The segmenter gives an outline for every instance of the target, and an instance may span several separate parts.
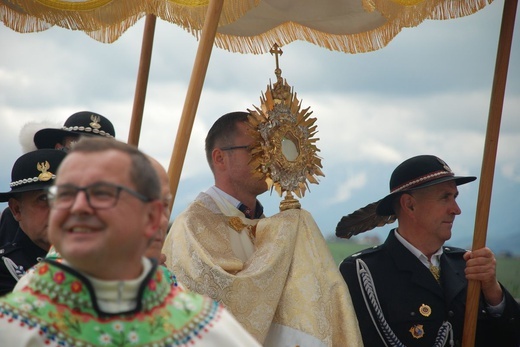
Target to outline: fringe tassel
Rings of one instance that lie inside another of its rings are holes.
[[[421,1],[417,4],[407,6],[398,4],[409,0],[370,0],[363,4],[369,6],[368,10],[377,10],[388,20],[385,24],[373,30],[354,34],[336,35],[318,31],[292,22],[287,22],[261,35],[247,37],[243,36],[227,35],[218,33],[215,40],[217,47],[233,52],[260,54],[268,53],[275,42],[282,46],[296,40],[302,40],[330,50],[353,54],[374,51],[385,47],[403,28],[417,26],[426,19],[439,20],[451,19],[470,15],[491,4],[493,0],[468,0],[464,1],[446,0],[429,0]]]
[[[21,8],[13,6],[8,6],[8,4],[2,4],[0,7],[0,19],[6,26],[15,31],[21,33],[40,32],[48,29],[53,26],[45,22],[24,12]]]
[[[333,51],[338,51],[346,53],[363,53],[377,50],[386,46],[401,30],[401,26],[394,22],[389,21],[382,26],[374,30],[353,34],[339,35],[322,32],[303,26],[293,22],[287,22],[267,32],[257,36],[246,37],[242,36],[228,35],[217,33],[215,40],[217,47],[233,52],[260,54],[267,53],[275,43],[281,46],[286,45],[296,40],[302,40]]]
[[[375,8],[386,18],[391,21],[395,20],[399,21],[402,27],[414,27],[418,25],[426,19],[435,20],[442,20],[458,18],[470,15],[482,9],[488,4],[492,3],[493,0],[467,0],[463,1],[429,0],[420,1],[416,0],[369,0]]]
[[[22,2],[3,1],[0,6],[0,18],[5,25],[16,31],[24,33],[45,30],[54,25],[73,30],[81,30],[100,42],[109,43],[114,42],[130,27],[149,12],[166,21],[176,24],[199,39],[204,21],[209,0],[95,0],[65,3],[57,0],[27,0]],[[463,1],[449,0],[364,0],[363,4],[368,11],[377,10],[388,20],[385,24],[373,30],[354,34],[337,35],[319,31],[291,22],[287,22],[260,35],[251,37],[229,35],[218,33],[215,40],[217,47],[233,52],[260,54],[267,53],[275,43],[282,46],[296,40],[303,40],[331,50],[354,54],[374,51],[384,47],[405,27],[414,27],[426,19],[450,19],[474,14],[494,0],[467,0]],[[225,0],[219,26],[224,26],[235,21],[260,3],[260,0]]]
[[[55,25],[66,29],[83,31],[93,38],[101,42],[108,43],[114,42],[129,28],[147,14],[153,14],[162,19],[180,26],[190,32],[198,32],[202,30],[209,0],[95,0],[67,3],[63,1],[49,0],[27,0],[20,4],[13,5],[5,1],[0,4],[0,18],[5,25],[15,31],[25,33],[45,30]],[[226,0],[220,20],[219,25],[225,25],[237,20],[253,7],[257,6],[260,0]]]

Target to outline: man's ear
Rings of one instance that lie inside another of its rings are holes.
[[[21,202],[18,200],[14,198],[10,198],[8,202],[8,205],[12,213],[15,220],[19,222],[21,218]]]
[[[149,239],[154,236],[161,225],[161,221],[163,213],[164,206],[161,200],[155,200],[148,203],[149,204],[148,213],[146,217],[147,218],[146,235]]]
[[[213,148],[212,155],[213,167],[220,170],[224,167],[225,163],[224,152],[219,148],[215,148],[214,150]]]
[[[413,196],[405,193],[400,196],[400,202],[401,210],[408,214],[409,213],[413,213],[413,212],[415,208],[415,200]]]

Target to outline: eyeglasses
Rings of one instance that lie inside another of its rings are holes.
[[[125,191],[143,202],[149,202],[153,200],[129,188],[111,183],[96,183],[83,187],[67,184],[49,187],[47,193],[49,204],[51,208],[60,209],[67,209],[71,207],[75,201],[78,194],[81,190],[85,193],[89,206],[94,209],[107,209],[113,207],[117,204],[121,191]]]
[[[223,151],[228,151],[238,149],[248,149],[251,147],[248,145],[243,145],[239,146],[235,146],[223,147],[219,148]]]

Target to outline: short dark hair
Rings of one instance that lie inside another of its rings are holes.
[[[240,122],[247,122],[249,113],[241,111],[236,111],[224,115],[217,119],[210,129],[205,140],[205,147],[206,157],[211,170],[213,170],[212,155],[212,151],[217,147],[221,147],[233,145],[232,143],[236,136],[237,130],[237,124]]]
[[[136,191],[151,199],[160,199],[161,195],[161,185],[156,171],[145,154],[133,146],[114,139],[95,137],[81,137],[79,141],[72,147],[70,154],[75,152],[90,153],[101,152],[111,150],[119,151],[128,154],[131,160],[131,166],[129,172],[130,178],[136,189]]]

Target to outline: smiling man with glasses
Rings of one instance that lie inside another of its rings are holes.
[[[80,140],[63,161],[54,186],[47,191],[51,209],[49,220],[49,239],[61,256],[60,262],[48,257],[36,267],[26,286],[0,300],[0,346],[125,345],[171,345],[188,344],[194,346],[258,346],[255,342],[223,307],[211,299],[186,291],[171,283],[172,273],[144,255],[160,226],[163,214],[161,187],[156,171],[146,156],[134,147],[115,140],[93,138]]]

